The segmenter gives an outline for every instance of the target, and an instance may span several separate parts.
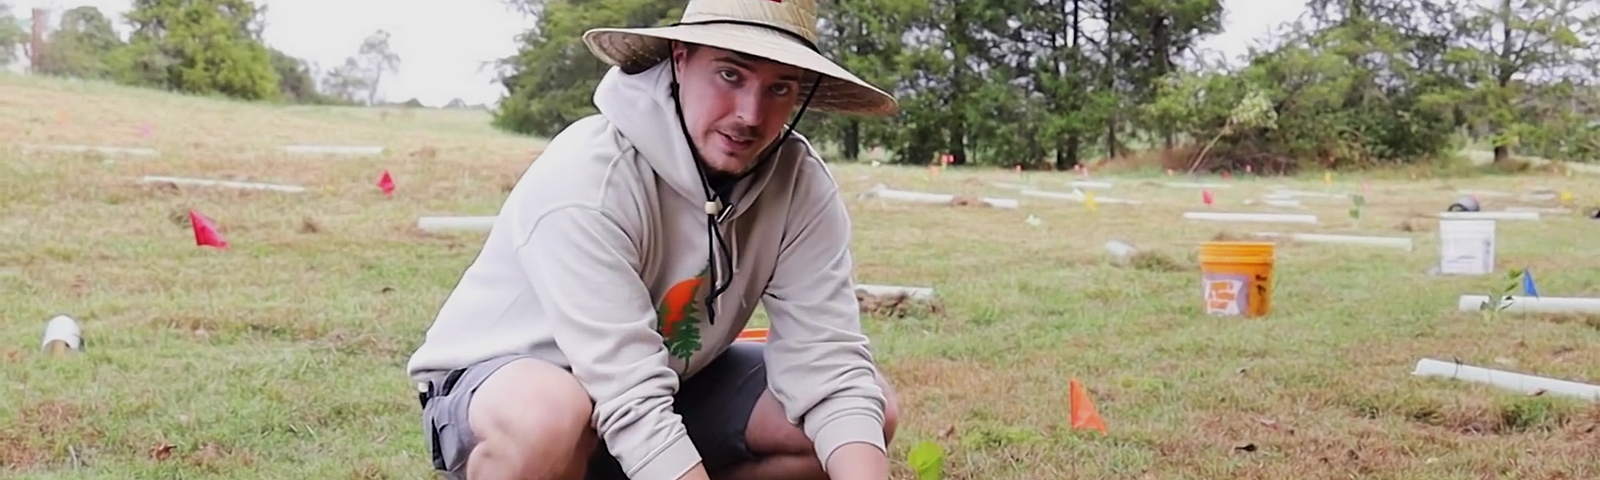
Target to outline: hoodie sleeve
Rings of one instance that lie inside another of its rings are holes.
[[[679,378],[668,365],[668,357],[659,335],[654,331],[655,313],[648,289],[639,276],[640,254],[616,218],[599,209],[581,205],[558,206],[534,220],[528,237],[517,246],[517,256],[545,307],[544,318],[553,323],[555,341],[570,363],[574,376],[583,385],[594,403],[591,423],[630,479],[637,480],[676,480],[702,460],[671,403]]]
[[[859,306],[851,279],[853,262],[849,249],[851,230],[848,214],[835,186],[829,181],[825,195],[800,195],[790,218],[774,272],[764,295],[763,305],[770,318],[772,333],[765,351],[770,388],[791,422],[801,425],[825,468],[833,452],[844,444],[862,442],[884,450],[885,397],[876,380],[877,373],[868,347],[869,341],[860,331]]]

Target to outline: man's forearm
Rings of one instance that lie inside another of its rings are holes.
[[[709,476],[702,463],[697,463],[693,468],[678,479],[679,480],[709,480]]]
[[[858,442],[846,444],[840,447],[829,457],[827,468],[830,480],[888,480],[888,461],[885,453],[872,444]]]

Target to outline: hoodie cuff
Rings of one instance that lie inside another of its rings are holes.
[[[673,442],[662,449],[655,455],[636,467],[628,476],[633,480],[676,480],[680,478],[703,460],[690,438],[686,434],[676,438]]]
[[[826,472],[831,456],[838,448],[850,443],[867,443],[886,453],[882,422],[869,415],[847,415],[835,419],[819,428],[813,441],[817,455]]]

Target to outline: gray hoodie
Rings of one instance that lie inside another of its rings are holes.
[[[770,388],[791,422],[801,425],[824,465],[838,446],[861,441],[883,449],[884,395],[878,385],[852,286],[851,225],[836,183],[810,144],[796,133],[783,144],[780,152],[732,190],[731,209],[718,225],[733,266],[729,288],[714,300],[715,323],[704,315],[709,261],[706,195],[669,96],[670,75],[666,63],[631,77],[614,68],[599,83],[594,97],[601,114],[580,119],[554,138],[509,194],[482,249],[445,302],[406,369],[413,380],[424,383],[452,370],[500,355],[525,353],[570,370],[595,402],[591,423],[632,480],[675,480],[701,460],[671,402],[681,379],[693,375],[727,348],[744,327],[759,300],[772,321],[765,355]]]

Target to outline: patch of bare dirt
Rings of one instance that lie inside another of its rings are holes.
[[[6,426],[0,429],[0,470],[26,470],[65,458],[67,452],[57,450],[54,446],[76,440],[93,441],[98,435],[82,423],[80,409],[73,405],[55,401],[44,401],[24,404],[15,416],[3,422]]]
[[[1420,218],[1408,218],[1395,226],[1394,229],[1404,232],[1428,232],[1433,231],[1434,222],[1430,222]]]
[[[949,204],[956,207],[989,207],[989,204],[974,196],[960,195],[955,195]]]
[[[912,316],[937,315],[943,313],[943,308],[937,298],[930,300],[921,300],[913,298],[908,293],[898,292],[876,295],[859,290],[855,292],[862,314],[881,317],[900,318]]]

